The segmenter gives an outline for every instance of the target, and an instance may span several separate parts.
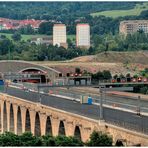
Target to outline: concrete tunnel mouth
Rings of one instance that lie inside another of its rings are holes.
[[[20,72],[19,70],[19,74],[22,75],[23,78],[20,78],[19,81],[33,83],[44,83],[48,82],[47,77],[47,72],[42,70],[38,68],[32,67],[28,68],[26,68],[21,70]],[[15,81],[17,81],[16,79]]]

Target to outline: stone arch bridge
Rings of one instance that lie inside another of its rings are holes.
[[[117,140],[121,139],[125,139],[127,145],[133,145],[139,143],[144,146],[148,146],[148,136],[136,133],[104,123],[97,120],[92,119],[75,114],[71,113],[61,110],[36,103],[24,100],[20,98],[15,97],[1,93],[0,96],[0,109],[1,113],[0,118],[1,122],[1,132],[8,131],[14,132],[16,134],[20,134],[26,131],[30,131],[35,135],[44,135],[49,133],[53,135],[54,136],[56,136],[60,134],[64,134],[67,136],[74,136],[74,135],[80,138],[84,142],[88,140],[93,130],[101,131],[105,132],[113,137],[114,144]]]

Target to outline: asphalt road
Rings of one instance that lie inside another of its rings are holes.
[[[124,97],[115,95],[111,95],[105,94],[107,95],[103,97],[103,102],[104,104],[112,106],[114,104],[115,104],[120,107],[122,108],[129,109],[133,111],[135,111],[139,105],[139,101],[138,98]],[[69,90],[71,89],[67,90],[63,90],[59,88],[60,89],[54,88],[50,90],[52,90],[52,91],[56,93],[57,91],[59,95],[61,95],[66,96],[74,98],[80,98],[81,95],[88,95],[92,97],[93,101],[94,102],[99,103],[100,101],[100,97],[99,93],[98,95],[86,92],[86,93],[81,92],[77,91]],[[144,112],[148,113],[148,101],[146,100],[142,100],[141,98],[140,103],[140,107],[142,112]],[[46,91],[46,89],[42,89],[44,90],[42,91],[49,92],[49,87]]]
[[[142,132],[148,134],[148,117],[146,116],[141,115],[141,116],[136,115],[136,113],[131,113],[113,109],[105,107],[103,107],[103,117],[106,122],[109,123],[123,127],[128,129],[137,131]],[[95,105],[81,104],[78,102],[61,98],[53,96],[46,95],[44,94],[40,94],[42,104],[66,111],[77,114],[87,117],[95,119],[99,119],[99,106]],[[35,102],[39,102],[40,99],[38,93],[34,92],[26,92],[22,90],[8,87],[7,90],[7,94],[14,96],[19,97],[23,99]]]

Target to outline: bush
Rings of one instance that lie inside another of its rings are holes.
[[[95,131],[91,134],[90,139],[86,144],[88,146],[112,146],[112,142],[113,142],[111,137],[108,136],[108,135],[101,132],[97,132]]]
[[[56,146],[83,146],[82,140],[81,142],[79,139],[78,139],[74,137],[58,136],[55,138]]]
[[[74,137],[69,136],[71,137],[62,136],[58,136],[55,138],[56,144],[56,146],[83,146],[83,145],[82,141]]]

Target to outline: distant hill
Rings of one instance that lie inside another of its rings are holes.
[[[3,17],[15,19],[25,19],[29,18],[40,19],[57,19],[58,16],[59,21],[61,17],[66,16],[74,15],[77,17],[81,17],[87,14],[93,13],[94,12],[112,10],[126,10],[134,8],[137,2],[0,2],[0,17]]]
[[[51,62],[51,61],[34,62],[32,63],[37,63],[40,65],[42,65],[50,67],[58,70],[65,74],[69,72],[75,72],[75,68],[78,67],[83,71],[84,70],[89,71],[87,72],[95,73],[99,71],[108,70],[114,75],[117,74],[121,74],[121,73],[125,75],[128,73],[132,74],[133,75],[139,73],[139,71],[144,70],[144,68],[148,68],[148,52],[144,51],[141,51],[137,52],[108,52],[106,56],[104,53],[101,53],[97,55],[84,56],[72,59],[72,60]]]
[[[118,9],[120,10],[103,11],[99,12],[91,13],[91,15],[95,17],[95,16],[99,16],[102,15],[108,17],[117,18],[117,17],[132,16],[136,16],[140,15],[142,11],[148,10],[148,2],[144,2],[146,3],[136,4],[137,5],[133,8],[128,10],[125,9],[125,10]]]
[[[148,51],[142,51],[126,52],[118,52],[110,51],[109,53],[108,51],[106,55],[104,52],[96,55],[86,56],[78,57],[71,60],[73,62],[98,62],[115,63],[133,63],[148,64]]]

